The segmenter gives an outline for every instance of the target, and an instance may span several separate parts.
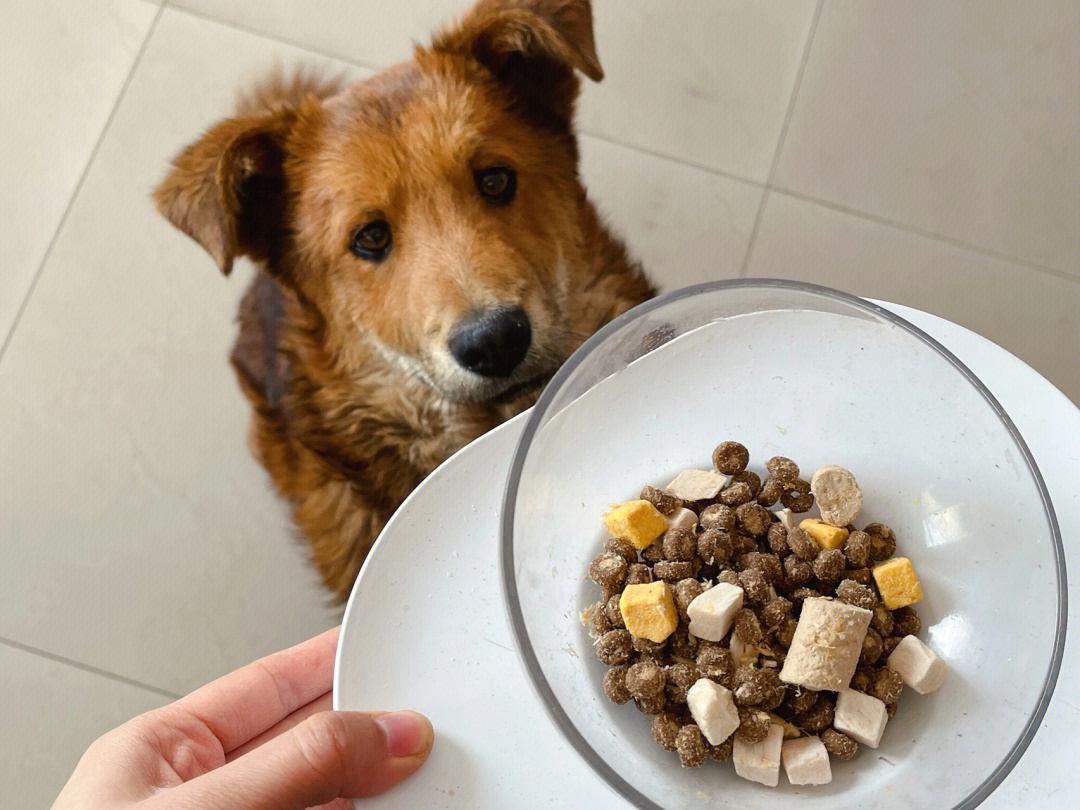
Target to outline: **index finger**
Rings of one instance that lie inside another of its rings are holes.
[[[331,690],[334,658],[340,626],[298,645],[253,662],[194,691],[174,704],[171,709],[187,712],[206,725],[220,742],[225,753],[229,752],[270,728],[294,711]]]

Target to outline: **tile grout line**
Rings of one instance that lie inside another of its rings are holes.
[[[18,309],[0,347],[0,364],[2,362],[7,350],[60,236],[113,121],[134,74],[139,65],[158,22],[167,4],[167,0],[158,7],[106,120],[97,138],[38,267],[33,275]]]
[[[57,654],[15,641],[4,637],[0,637],[0,644],[4,645],[23,652],[115,681],[130,686],[136,687],[174,700],[179,699],[181,695],[123,675],[106,670]]]
[[[818,0],[815,8],[795,79],[791,95],[779,135],[777,144],[759,206],[751,230],[745,254],[738,275],[741,279],[746,277],[752,257],[767,202],[793,115],[797,98],[805,72],[822,9],[825,0]]]

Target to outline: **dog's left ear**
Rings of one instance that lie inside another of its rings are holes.
[[[458,23],[436,35],[433,44],[434,52],[467,55],[489,69],[500,82],[508,86],[519,101],[534,113],[567,125],[572,117],[574,101],[580,88],[575,69],[594,81],[600,81],[604,75],[596,53],[590,0],[480,0]]]

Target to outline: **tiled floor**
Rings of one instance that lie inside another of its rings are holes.
[[[224,360],[246,271],[224,281],[204,255],[153,213],[147,194],[175,150],[228,110],[236,87],[273,63],[333,63],[357,77],[406,56],[410,45],[469,0],[42,0],[0,0],[4,170],[0,292],[0,603],[1,785],[25,807],[47,805],[87,742],[110,726],[252,658],[312,634],[337,619],[290,533],[285,514],[244,445],[247,411]],[[957,321],[1006,346],[1080,402],[1080,6],[1073,0],[885,4],[868,0],[595,0],[598,44],[608,79],[587,89],[581,108],[584,172],[596,200],[664,287],[744,274],[796,277],[917,306]]]

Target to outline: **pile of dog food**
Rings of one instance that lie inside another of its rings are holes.
[[[600,660],[609,667],[602,686],[614,704],[631,703],[653,719],[652,732],[660,747],[676,753],[684,768],[731,760],[739,777],[776,787],[782,763],[791,785],[818,785],[831,781],[830,758],[850,760],[862,745],[877,748],[905,684],[922,695],[936,690],[944,680],[948,667],[917,636],[922,625],[913,604],[923,596],[910,560],[896,556],[895,533],[880,522],[855,528],[863,500],[854,475],[839,466],[823,466],[806,482],[793,460],[777,456],[766,461],[766,478],[748,470],[749,454],[745,446],[728,440],[714,450],[712,469],[684,471],[662,490],[646,485],[638,499],[615,507],[603,519],[610,536],[588,570],[589,577],[604,590],[601,599],[582,613]],[[816,505],[821,517],[795,520]]]

